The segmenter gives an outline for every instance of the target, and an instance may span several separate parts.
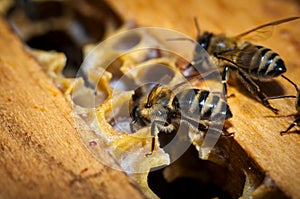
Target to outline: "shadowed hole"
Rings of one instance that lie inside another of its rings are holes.
[[[117,42],[112,46],[113,49],[119,51],[124,51],[129,50],[133,48],[140,43],[141,39],[142,39],[140,34],[135,33],[131,33],[123,37]]]

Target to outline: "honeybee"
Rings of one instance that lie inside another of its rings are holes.
[[[286,72],[285,63],[277,53],[268,48],[261,46],[242,40],[244,37],[249,36],[254,33],[256,34],[263,33],[269,28],[280,24],[299,19],[300,17],[290,17],[262,25],[245,32],[233,37],[229,37],[223,34],[216,34],[208,32],[200,33],[200,29],[196,18],[194,19],[197,31],[197,41],[199,45],[196,45],[194,52],[194,57],[192,62],[188,66],[203,69],[203,62],[201,54],[204,48],[210,56],[214,59],[215,63],[221,72],[222,74],[222,81],[224,85],[224,92],[227,93],[227,80],[229,69],[236,72],[238,78],[242,83],[244,87],[268,108],[277,113],[277,109],[272,107],[268,101],[265,93],[261,89],[255,81],[256,80],[260,81],[269,80],[279,76]],[[184,39],[183,37],[178,39]]]
[[[131,113],[132,122],[130,124],[131,131],[135,132],[134,125],[138,124],[141,127],[152,125],[150,130],[152,138],[151,150],[150,153],[146,154],[147,156],[153,153],[155,146],[155,137],[159,132],[169,133],[176,132],[183,121],[189,128],[189,132],[192,131],[203,138],[208,129],[211,122],[221,122],[232,117],[231,111],[225,100],[223,100],[221,96],[208,90],[193,88],[183,88],[180,86],[172,89],[167,86],[156,84],[151,90],[147,96],[146,102],[144,103],[137,99],[135,95],[133,95],[133,100],[135,103]],[[212,130],[219,131],[216,128]]]
[[[296,126],[300,126],[300,91],[298,86],[292,81],[288,78],[286,76],[282,75],[282,77],[292,84],[295,87],[297,94],[295,95],[277,96],[269,97],[265,99],[268,100],[284,98],[296,98],[296,100],[295,105],[298,116],[290,125],[285,131],[281,131],[280,134],[282,135],[289,132],[290,130],[291,129]]]

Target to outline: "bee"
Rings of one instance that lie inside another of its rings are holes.
[[[242,40],[244,38],[249,36],[254,33],[258,34],[266,31],[270,28],[280,24],[299,19],[300,17],[290,17],[262,25],[245,32],[233,37],[229,37],[223,34],[216,34],[209,32],[204,32],[202,35],[196,18],[194,20],[196,26],[197,32],[196,42],[200,45],[196,45],[194,52],[194,56],[193,61],[189,64],[187,68],[192,67],[203,69],[204,65],[202,64],[204,60],[202,60],[203,48],[212,58],[222,74],[222,81],[224,85],[225,94],[227,94],[227,79],[229,70],[235,71],[238,79],[239,79],[247,90],[263,103],[263,105],[270,109],[277,114],[278,110],[272,107],[268,101],[265,93],[261,89],[255,81],[263,81],[272,79],[281,75],[287,70],[284,62],[278,54],[270,49],[263,46],[256,45],[250,42]],[[183,38],[176,38],[178,39],[191,40]]]
[[[288,133],[292,128],[296,126],[300,126],[300,90],[298,86],[292,81],[288,78],[286,76],[282,75],[282,77],[292,84],[295,88],[297,93],[296,95],[276,96],[266,98],[266,100],[278,99],[283,98],[294,98],[296,99],[295,103],[295,107],[297,112],[298,117],[295,119],[285,131],[281,131],[280,134],[281,135]]]
[[[135,131],[134,126],[138,124],[140,127],[151,126],[150,130],[152,138],[151,151],[146,156],[150,155],[153,153],[155,145],[155,137],[159,132],[170,133],[178,131],[181,122],[185,123],[189,128],[189,132],[192,131],[203,138],[209,127],[210,123],[221,122],[232,117],[231,111],[225,100],[223,100],[221,96],[207,90],[195,88],[182,88],[182,86],[176,86],[172,89],[167,86],[159,84],[156,84],[150,91],[146,98],[145,103],[143,103],[136,98],[135,93],[133,96],[133,100],[135,104],[132,110],[131,115],[132,120],[130,124],[131,132]],[[212,129],[218,132],[220,131],[216,129]]]

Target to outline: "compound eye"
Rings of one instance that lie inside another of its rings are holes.
[[[138,106],[135,106],[130,114],[130,115],[132,118],[136,118],[138,116],[139,108]]]
[[[176,118],[178,116],[174,113],[172,113],[171,117],[174,118]]]
[[[197,39],[197,41],[202,48],[206,50],[207,50],[208,47],[210,43],[210,38],[211,40],[212,35],[211,33],[205,32],[204,34]]]
[[[151,108],[150,104],[147,103],[145,106],[145,108]]]

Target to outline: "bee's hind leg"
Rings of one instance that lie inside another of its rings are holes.
[[[265,107],[269,108],[271,110],[276,114],[278,113],[278,109],[272,107],[267,99],[267,98],[266,94],[262,92],[259,86],[249,77],[242,71],[240,70],[238,70],[238,74],[237,76],[247,90],[257,97],[258,97]]]
[[[288,133],[289,130],[296,126],[300,126],[300,117],[296,118],[298,119],[295,119],[293,123],[291,124],[290,125],[285,131],[280,132],[280,136],[281,135]]]

